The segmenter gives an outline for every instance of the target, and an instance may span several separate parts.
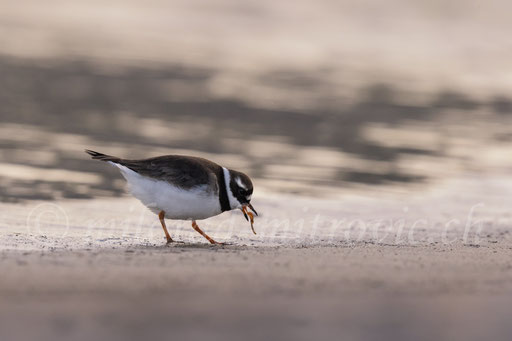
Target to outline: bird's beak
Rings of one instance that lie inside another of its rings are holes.
[[[244,216],[247,221],[249,221],[248,216],[247,216],[245,207],[241,207],[240,209],[243,213]]]
[[[254,222],[254,215],[246,209],[249,207],[253,210],[253,212],[257,214],[253,207],[249,204],[247,205],[245,205],[240,208],[243,213],[245,218],[249,221],[250,221],[251,227],[252,230],[255,235],[256,233],[253,226]]]
[[[257,217],[258,215],[258,213],[257,212],[252,205],[253,204],[248,203],[248,205],[247,205],[256,215]]]

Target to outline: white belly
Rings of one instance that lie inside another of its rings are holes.
[[[207,189],[206,185],[195,188],[191,190],[184,190],[178,187],[172,185],[165,181],[160,181],[143,176],[121,165],[112,163],[121,170],[121,172],[128,182],[131,193],[153,212],[157,214],[164,210],[166,218],[184,220],[196,220],[208,218],[222,213],[220,203],[217,195],[212,191]]]

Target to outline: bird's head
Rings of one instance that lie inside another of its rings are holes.
[[[250,202],[252,198],[253,190],[253,185],[249,177],[244,173],[233,170],[229,170],[229,179],[228,194],[230,201],[231,209],[235,209],[239,208],[248,207],[257,215],[257,213],[252,206]]]

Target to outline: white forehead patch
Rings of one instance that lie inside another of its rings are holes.
[[[236,176],[235,181],[239,187],[243,188],[243,189],[247,190],[247,189],[246,185],[242,183],[241,179],[238,176],[237,178]]]
[[[248,195],[247,197],[246,195],[246,200],[249,201],[251,200],[252,196],[253,195]]]

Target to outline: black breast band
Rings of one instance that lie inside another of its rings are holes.
[[[231,210],[231,209],[227,192],[227,187],[225,182],[224,171],[222,167],[220,167],[220,170],[217,175],[217,180],[219,191],[219,200],[222,212]]]

